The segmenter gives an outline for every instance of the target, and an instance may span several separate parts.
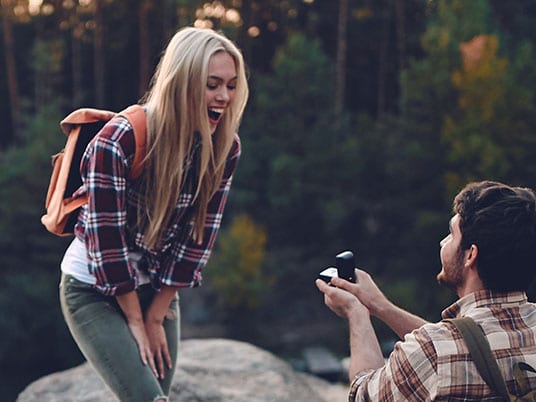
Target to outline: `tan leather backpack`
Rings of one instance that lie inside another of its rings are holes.
[[[80,172],[80,162],[88,144],[98,133],[106,122],[118,114],[110,111],[87,108],[82,108],[72,112],[60,122],[60,127],[67,137],[64,149],[52,157],[53,168],[45,202],[46,213],[41,217],[41,221],[48,231],[59,236],[67,236],[72,235],[80,207],[88,202],[87,196],[73,198],[73,194],[82,184]],[[133,128],[136,146],[135,156],[131,170],[129,179],[135,179],[139,177],[143,169],[143,163],[146,153],[146,118],[144,108],[139,105],[133,105],[118,113],[128,119]]]

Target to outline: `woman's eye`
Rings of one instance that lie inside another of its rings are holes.
[[[215,84],[207,84],[207,88],[213,90],[217,88],[217,85]]]
[[[226,87],[230,90],[235,90],[236,88],[236,86],[234,85],[230,85]]]

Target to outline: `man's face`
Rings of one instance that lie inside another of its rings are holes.
[[[441,272],[436,276],[439,283],[448,287],[455,291],[463,284],[464,280],[463,272],[464,252],[460,249],[461,239],[461,233],[460,228],[459,215],[455,215],[449,222],[449,233],[440,243],[440,256],[442,267]]]

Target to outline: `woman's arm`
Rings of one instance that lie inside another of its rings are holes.
[[[145,366],[148,362],[156,377],[158,376],[153,355],[151,351],[150,343],[147,335],[142,312],[138,296],[136,291],[131,291],[117,296],[115,297],[127,320],[128,326],[138,346],[141,359]]]
[[[156,293],[151,304],[146,312],[144,318],[136,291],[132,291],[121,295],[116,296],[117,301],[123,312],[127,320],[129,328],[136,341],[140,352],[140,356],[144,364],[148,363],[157,377],[164,378],[164,363],[171,369],[172,363],[168,348],[167,341],[163,325],[164,319],[169,310],[170,304],[178,288],[163,285],[160,291]]]
[[[167,340],[163,325],[164,320],[169,311],[169,307],[177,291],[177,287],[162,285],[160,291],[156,293],[151,304],[147,310],[145,316],[145,327],[148,338],[152,356],[156,361],[156,365],[160,378],[164,379],[164,362],[170,370],[172,363],[168,347]]]
[[[135,146],[131,128],[124,118],[115,118],[108,122],[89,145],[84,155],[81,165],[81,172],[85,189],[89,198],[87,204],[83,209],[83,213],[76,230],[77,237],[84,239],[89,258],[88,262],[90,271],[95,277],[96,281],[95,288],[100,292],[106,295],[115,295],[129,292],[136,288],[135,272],[128,260],[128,247],[126,235],[127,215],[126,210],[127,206],[128,158],[134,151]]]

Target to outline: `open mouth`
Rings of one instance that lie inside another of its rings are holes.
[[[215,122],[218,122],[220,119],[224,111],[224,109],[222,108],[209,108],[208,111],[208,115],[211,120]]]

